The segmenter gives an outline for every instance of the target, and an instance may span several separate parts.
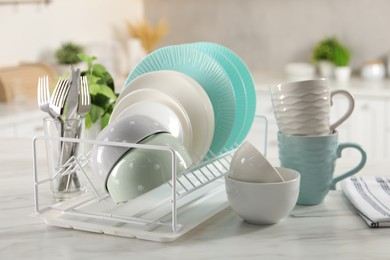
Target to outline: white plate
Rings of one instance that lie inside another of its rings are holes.
[[[206,155],[212,142],[214,133],[214,112],[213,107],[209,98],[202,86],[190,77],[182,73],[175,71],[169,71],[161,70],[143,74],[132,81],[123,89],[118,98],[119,102],[134,90],[145,88],[159,90],[169,95],[180,103],[185,110],[189,118],[192,129],[192,148],[189,152],[192,158],[194,163],[199,163]]]
[[[115,121],[124,116],[135,115],[144,115],[154,119],[166,128],[171,134],[179,139],[187,150],[192,150],[192,130],[189,118],[183,107],[174,99],[168,95],[158,90],[152,89],[142,89],[142,88],[133,91],[117,101],[110,118],[110,123]]]

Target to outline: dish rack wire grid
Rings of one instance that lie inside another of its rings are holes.
[[[44,222],[49,225],[86,231],[163,242],[173,241],[227,207],[228,205],[223,177],[227,174],[233,155],[237,148],[223,151],[220,155],[212,155],[212,158],[207,158],[197,165],[180,176],[177,176],[175,151],[172,147],[142,144],[111,142],[58,137],[46,137],[42,136],[33,138],[33,163],[35,216],[43,218]],[[51,142],[71,142],[86,145],[102,145],[157,150],[170,153],[172,174],[171,180],[156,188],[136,198],[125,203],[114,203],[105,188],[99,188],[89,167],[90,161],[90,152],[82,152],[78,155],[70,158],[51,178],[49,176],[45,159],[38,156],[46,153],[45,149],[38,149],[40,143],[47,144]],[[75,197],[65,201],[57,202],[52,198],[49,187],[52,179],[60,175],[66,175],[76,171],[87,185],[87,191]],[[264,124],[264,141],[263,154],[267,154],[268,120],[264,115],[256,115],[254,123],[261,120]]]

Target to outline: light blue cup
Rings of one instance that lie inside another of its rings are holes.
[[[304,205],[313,205],[320,204],[324,199],[330,189],[335,190],[337,182],[345,178],[353,175],[360,171],[364,166],[367,158],[366,153],[360,145],[353,143],[338,143],[338,132],[325,136],[308,136],[286,135],[279,132],[278,137],[279,159],[282,167],[294,169],[298,171],[301,175],[300,191],[297,204]],[[336,160],[342,156],[342,151],[347,148],[355,149],[360,152],[361,158],[357,165],[350,170],[342,174],[338,174],[337,177],[333,177],[335,168]]]

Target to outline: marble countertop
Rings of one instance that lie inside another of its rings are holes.
[[[73,230],[48,226],[40,219],[31,216],[34,211],[33,192],[32,143],[30,139],[0,139],[0,173],[1,177],[0,188],[0,250],[2,259],[132,259],[198,259],[354,259],[388,259],[390,255],[388,248],[390,241],[390,228],[372,229],[358,216],[340,191],[330,192],[322,205],[306,207],[297,206],[289,217],[275,225],[259,226],[245,223],[228,208],[224,210],[173,242],[167,243],[160,243]],[[371,161],[360,174],[379,175],[389,175],[390,162],[375,162]]]

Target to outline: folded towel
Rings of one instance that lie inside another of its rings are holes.
[[[378,176],[353,176],[345,180],[340,184],[344,193],[353,205],[354,205],[361,216],[367,223],[371,227],[375,228],[382,227],[390,227],[390,178]]]

